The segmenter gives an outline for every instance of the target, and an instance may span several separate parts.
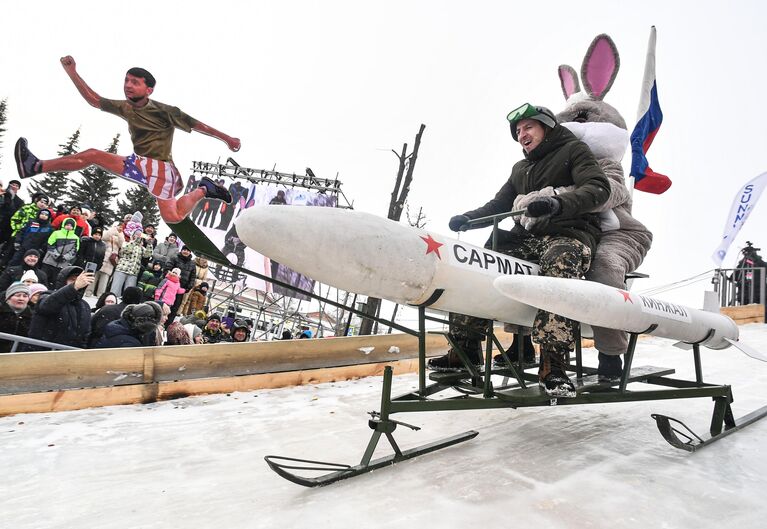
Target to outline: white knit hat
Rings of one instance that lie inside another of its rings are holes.
[[[36,283],[40,282],[39,281],[38,277],[34,271],[30,269],[24,272],[20,279],[20,282],[24,283],[23,282],[28,280],[32,280]]]

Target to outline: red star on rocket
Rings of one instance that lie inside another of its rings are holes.
[[[431,235],[427,233],[427,237],[420,237],[427,245],[426,256],[430,253],[434,252],[441,261],[441,256],[439,248],[445,244],[440,243],[433,239]]]
[[[618,291],[624,298],[624,302],[629,302],[633,304],[633,301],[631,300],[630,293],[626,291],[618,289]]]

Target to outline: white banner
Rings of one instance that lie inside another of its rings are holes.
[[[721,267],[728,250],[731,244],[734,240],[755,206],[762,192],[767,185],[767,171],[756,177],[744,185],[737,193],[734,200],[725,225],[722,241],[712,256],[712,259],[718,267]]]
[[[259,183],[251,183],[239,179],[234,181],[228,178],[222,178],[217,181],[227,187],[233,198],[232,204],[228,205],[217,199],[205,199],[199,202],[189,217],[230,260],[237,265],[273,278],[308,291],[314,291],[314,280],[302,275],[283,265],[269,259],[246,246],[239,238],[234,227],[234,220],[246,209],[255,205],[278,204],[301,206],[317,206],[336,207],[337,197],[323,194],[301,188]],[[272,292],[302,299],[309,300],[306,296],[297,294],[292,290],[282,288],[253,277],[229,271],[217,265],[212,265],[210,271],[217,279],[232,282],[243,282],[246,286],[265,292]],[[190,175],[185,192],[192,190],[197,186],[199,175]],[[302,234],[297,232],[295,240],[286,240],[284,244],[300,244]]]

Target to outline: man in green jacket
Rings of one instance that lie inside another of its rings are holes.
[[[508,114],[512,137],[523,146],[524,159],[515,164],[508,180],[491,200],[481,207],[450,219],[451,230],[459,231],[469,220],[511,211],[516,196],[549,187],[575,186],[574,190],[551,197],[541,197],[528,204],[526,216],[537,218],[528,231],[518,225],[510,232],[502,232],[496,251],[539,263],[541,276],[580,278],[587,271],[600,234],[598,215],[587,213],[606,201],[610,192],[609,182],[588,147],[577,139],[570,131],[558,124],[553,113],[546,108],[526,104]],[[573,322],[554,314],[539,310],[534,321],[533,340],[541,346],[539,383],[551,397],[575,397],[575,390],[565,371],[567,353],[574,349]],[[481,363],[481,342],[487,328],[487,320],[451,313],[451,337],[477,365]],[[435,370],[457,370],[463,367],[457,355],[451,351],[448,355],[430,360],[429,367]]]
[[[43,263],[42,268],[48,276],[49,286],[52,286],[60,271],[64,268],[72,265],[77,255],[80,245],[80,237],[75,233],[76,223],[75,219],[67,216],[63,221],[60,229],[53,231],[48,239],[46,255],[43,258]]]

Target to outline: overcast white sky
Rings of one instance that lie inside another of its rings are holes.
[[[656,242],[642,269],[653,277],[637,288],[667,283],[714,267],[709,257],[720,240],[725,217],[737,188],[766,169],[764,87],[767,81],[761,59],[767,45],[762,2],[684,2],[648,1],[641,3],[540,1],[525,7],[515,2],[400,1],[372,2],[346,1],[215,2],[187,1],[107,3],[76,0],[72,2],[18,2],[4,5],[0,35],[0,98],[8,97],[8,124],[2,147],[0,181],[15,177],[12,147],[17,136],[26,136],[34,153],[48,158],[78,126],[82,128],[81,147],[104,148],[116,132],[124,134],[120,153],[130,153],[125,123],[90,107],[80,97],[58,63],[59,56],[73,54],[84,79],[102,96],[120,98],[125,69],[139,64],[158,78],[154,99],[177,106],[206,123],[242,139],[242,150],[233,156],[244,166],[301,172],[309,165],[319,177],[339,177],[356,208],[385,216],[397,164],[391,150],[411,143],[421,123],[427,124],[410,197],[413,207],[424,206],[430,231],[446,234],[448,217],[483,204],[501,186],[522,150],[510,137],[505,114],[526,100],[560,110],[564,103],[555,69],[564,62],[579,70],[585,50],[595,35],[604,32],[613,36],[621,56],[621,70],[606,100],[621,111],[631,127],[635,120],[649,28],[657,25],[657,79],[665,121],[648,157],[654,170],[669,175],[675,184],[664,196],[636,193],[634,214],[654,231]],[[178,132],[173,157],[184,173],[194,160],[217,161],[231,155],[223,144],[206,136]],[[746,239],[767,246],[767,205],[759,204],[724,264],[731,265]],[[488,235],[484,232],[462,236],[480,245]]]

